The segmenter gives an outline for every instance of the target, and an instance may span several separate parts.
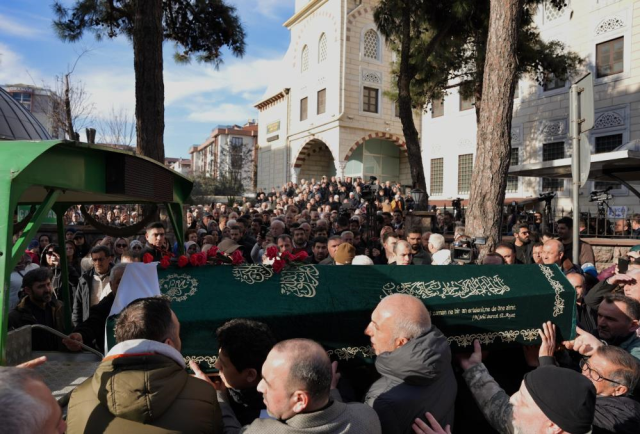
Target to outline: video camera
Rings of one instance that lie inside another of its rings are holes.
[[[590,202],[604,202],[613,199],[613,197],[609,192],[613,187],[614,186],[610,186],[603,190],[595,190],[590,193]]]
[[[373,176],[370,176],[369,183],[361,185],[361,196],[365,201],[370,202],[375,202],[376,196],[378,189],[378,185],[374,183],[377,181],[377,177]]]
[[[472,263],[477,257],[478,251],[477,246],[486,244],[486,237],[477,237],[475,238],[462,238],[452,244],[451,251],[452,262],[465,263],[465,264]]]

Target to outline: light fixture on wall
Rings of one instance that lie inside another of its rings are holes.
[[[423,211],[428,210],[428,194],[423,190],[419,188],[414,188],[410,193],[412,198],[414,202],[414,211]]]

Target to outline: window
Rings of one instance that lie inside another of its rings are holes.
[[[434,118],[440,117],[444,115],[444,100],[436,100],[432,101],[432,113],[431,117]]]
[[[624,36],[616,39],[602,43],[596,45],[596,77],[600,78],[624,72]]]
[[[375,60],[380,60],[379,39],[378,34],[374,29],[370,29],[365,32],[363,40],[363,57]]]
[[[519,182],[519,178],[516,176],[508,176],[507,179],[506,192],[513,193],[518,192]],[[510,166],[515,166],[519,165],[519,148],[515,147],[511,147],[511,159]]]
[[[595,139],[595,153],[598,154],[599,153],[610,152],[622,145],[623,141],[623,133],[597,137]],[[618,190],[622,189],[622,184],[614,182],[599,181],[595,181],[594,184],[594,190],[604,190],[611,186],[613,190]]]
[[[387,140],[375,139],[369,139],[364,144],[363,151],[363,164],[362,175],[364,179],[369,179],[370,176],[376,176],[381,182],[398,180],[400,175],[400,150],[395,144]]]
[[[614,135],[601,136],[595,138],[595,154],[609,152],[622,145],[623,139],[623,134],[612,134]]]
[[[460,101],[459,110],[462,111],[468,110],[474,107],[474,97],[470,97],[466,98],[461,95],[460,96]]]
[[[520,93],[519,82],[517,82],[515,86],[514,97],[514,99],[516,99],[520,98]]]
[[[435,159],[431,159],[430,182],[430,187],[431,195],[439,195],[443,194],[443,158],[439,158]]]
[[[319,40],[318,47],[318,63],[320,63],[324,62],[327,58],[327,41],[326,34],[322,33]]]
[[[469,194],[473,168],[473,154],[466,154],[464,155],[459,155],[458,168],[458,194]]]
[[[560,142],[556,142],[548,143],[543,144],[543,161],[550,161],[565,158],[564,140]]]
[[[309,53],[308,46],[305,45],[302,50],[301,61],[301,72],[304,72],[308,70],[309,64]]]
[[[230,169],[236,171],[241,170],[242,166],[243,155],[243,139],[240,137],[232,137],[230,141]]]
[[[317,114],[320,114],[325,113],[326,107],[326,89],[323,89],[317,92]]]
[[[363,87],[363,111],[371,113],[378,113],[378,94],[379,90],[375,88]]]
[[[548,91],[565,88],[566,80],[562,80],[558,78],[557,79],[553,73],[547,73],[545,77],[545,81],[543,85],[543,90]]]
[[[396,101],[394,107],[394,114],[396,118],[400,118],[400,108],[399,103],[400,102]]]
[[[31,110],[31,106],[32,94],[28,92],[13,92],[11,94],[14,99],[23,105],[23,107],[30,111]]]
[[[306,98],[301,99],[300,104],[300,121],[303,121],[307,119],[308,115],[308,110],[307,112],[308,104],[308,98],[304,97]]]
[[[564,179],[548,178],[542,178],[542,188],[543,192],[547,192],[551,191],[556,192],[560,192],[564,191]]]

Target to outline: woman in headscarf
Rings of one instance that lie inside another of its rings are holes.
[[[51,243],[44,248],[40,260],[42,266],[50,269],[52,273],[51,284],[54,295],[57,299],[63,299],[62,284],[61,251],[58,245],[54,243]],[[74,295],[75,289],[78,285],[79,275],[73,267],[68,264],[67,263],[69,287],[69,299],[72,300]]]
[[[140,260],[142,260],[141,253],[144,247],[144,246],[141,242],[137,240],[134,240],[130,242],[129,247],[129,251],[134,254],[140,257]]]
[[[195,253],[199,253],[199,248],[198,244],[192,241],[187,241],[189,242],[184,243],[185,251],[187,256],[189,256]]]

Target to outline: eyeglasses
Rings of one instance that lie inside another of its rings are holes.
[[[142,250],[142,247],[141,246],[137,246],[137,245],[131,248],[134,250]]]
[[[116,247],[125,248],[128,246],[126,243],[124,244],[116,244]]]
[[[622,385],[622,383],[616,381],[603,376],[598,372],[594,369],[590,367],[587,359],[584,358],[580,360],[579,365],[582,371],[587,371],[589,377],[595,382],[599,382],[603,380],[611,382],[615,384]]]
[[[56,255],[56,252],[51,250],[49,251],[47,251],[46,254],[48,256],[52,256]]]

